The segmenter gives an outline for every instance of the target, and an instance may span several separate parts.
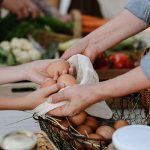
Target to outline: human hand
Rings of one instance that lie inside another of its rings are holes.
[[[58,83],[60,84],[56,84],[48,87],[42,88],[39,89],[26,96],[23,98],[22,99],[24,100],[23,103],[24,101],[23,106],[24,108],[22,109],[27,110],[31,110],[35,108],[39,105],[43,103],[46,99],[46,98],[52,94],[56,93],[57,92],[62,88],[64,88],[64,84],[62,83]]]
[[[40,60],[25,64],[18,66],[19,67],[18,70],[20,70],[21,74],[24,78],[24,80],[29,80],[38,84],[41,84],[47,81],[49,78],[47,71],[48,66],[52,63],[59,61],[61,59],[56,59],[52,60]],[[68,71],[66,70],[65,70],[61,73],[64,74],[68,73],[70,74],[74,74],[74,70],[75,70],[73,66],[71,64],[70,67]],[[58,77],[58,74],[56,74],[54,78],[55,81]]]
[[[70,48],[63,54],[62,59],[68,60],[66,59],[68,59],[72,56],[78,54],[82,54],[90,58],[90,59],[93,63],[96,58],[100,53],[99,49],[96,43],[95,45],[93,41],[92,43],[91,40],[92,37],[95,38],[92,36],[87,37],[89,36],[86,37],[82,39]]]
[[[9,10],[13,13],[15,13],[18,17],[18,19],[22,19],[27,18],[30,14],[31,12],[32,18],[36,18],[40,13],[40,11],[36,5],[31,1],[33,0],[4,0],[2,4],[0,5],[4,8]]]
[[[53,95],[51,95],[52,101],[52,103],[57,103],[62,101],[66,101],[66,104],[63,106],[53,110],[49,112],[50,115],[59,116],[72,116],[77,114],[83,110],[84,110],[91,105],[97,102],[98,100],[103,99],[103,98],[102,94],[101,97],[98,97],[98,94],[99,88],[98,91],[96,85],[76,85],[65,89],[60,92]]]

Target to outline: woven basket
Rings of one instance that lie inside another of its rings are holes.
[[[87,148],[87,144],[90,145],[90,150],[106,150],[106,148],[111,141],[110,140],[106,141],[99,141],[99,144],[93,145],[92,143],[96,141],[94,139],[90,139],[86,137],[80,136],[74,132],[74,130],[70,126],[67,131],[63,129],[55,123],[52,119],[47,116],[43,117],[35,118],[39,121],[41,129],[46,133],[51,141],[55,144],[58,149],[59,150],[88,150]],[[141,99],[141,95],[140,93],[136,93],[128,96],[115,99],[114,100],[111,104],[113,113],[113,115],[112,119],[108,120],[96,118],[99,123],[99,125],[109,125],[109,126],[113,125],[116,120],[121,120],[119,119],[127,120],[130,124],[134,124],[149,125],[150,121],[150,115],[147,108],[146,110],[142,105]],[[120,105],[118,110],[118,100]]]

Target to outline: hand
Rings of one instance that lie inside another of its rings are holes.
[[[66,59],[68,59],[72,56],[78,54],[82,54],[90,58],[90,59],[93,63],[96,58],[100,53],[99,49],[97,45],[97,44],[92,43],[91,41],[94,36],[88,36],[82,39],[77,43],[70,48],[63,54],[62,59],[68,60]]]
[[[42,60],[36,61],[29,63],[18,66],[19,68],[17,69],[22,71],[21,72],[22,76],[24,76],[24,80],[29,80],[38,84],[41,84],[47,81],[49,77],[48,78],[47,70],[48,66],[52,63],[56,61],[59,61],[59,59],[54,59],[56,60]],[[72,65],[70,65],[69,71],[66,71],[66,70],[61,73],[64,74],[68,72],[71,74],[73,74],[75,69],[74,69]],[[55,81],[58,77],[56,73],[56,77],[55,75],[54,79]]]
[[[31,12],[32,18],[36,18],[40,13],[39,9],[38,8],[32,1],[33,0],[4,0],[4,2],[0,5],[4,8],[9,10],[13,13],[14,13],[18,16],[18,20],[19,19],[27,18]]]
[[[64,84],[60,83],[59,84],[55,84],[55,85],[44,88],[41,88],[32,93],[28,95],[23,98],[24,100],[23,109],[26,110],[31,110],[35,108],[39,105],[43,103],[46,99],[46,98],[52,94],[56,93],[57,92],[62,88],[64,88]]]
[[[97,102],[98,98],[98,95],[96,85],[75,85],[75,86],[68,88],[67,88],[62,91],[51,96],[52,97],[52,101],[53,103],[57,103],[63,101],[67,101],[66,105],[63,106],[49,112],[49,114],[56,116],[70,116],[75,115],[84,110],[91,105]],[[101,99],[103,98],[102,96]],[[98,90],[99,92],[99,89]]]

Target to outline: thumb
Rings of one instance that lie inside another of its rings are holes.
[[[42,95],[42,97],[46,97],[58,91],[63,88],[64,88],[64,84],[63,83],[59,83],[57,84],[43,88],[39,89],[40,93],[39,91],[40,95]]]
[[[52,101],[52,103],[56,103],[64,101],[68,100],[67,99],[65,95],[64,91],[60,91],[62,92],[59,92],[55,94],[51,95]]]
[[[50,111],[51,112],[48,112],[49,115],[61,117],[66,116],[65,109],[66,107],[65,106],[61,106],[61,107],[55,109]]]
[[[86,48],[88,43],[88,41],[86,40],[82,40],[84,39],[81,40],[76,43],[70,48],[65,52],[61,58],[66,60],[70,58],[72,56],[78,54],[82,54]]]
[[[62,56],[61,59],[67,60],[72,56],[78,53],[75,48],[70,48],[72,49],[68,49]]]

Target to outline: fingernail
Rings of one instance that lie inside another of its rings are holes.
[[[65,87],[65,84],[64,83],[60,83],[58,84],[62,87]]]

